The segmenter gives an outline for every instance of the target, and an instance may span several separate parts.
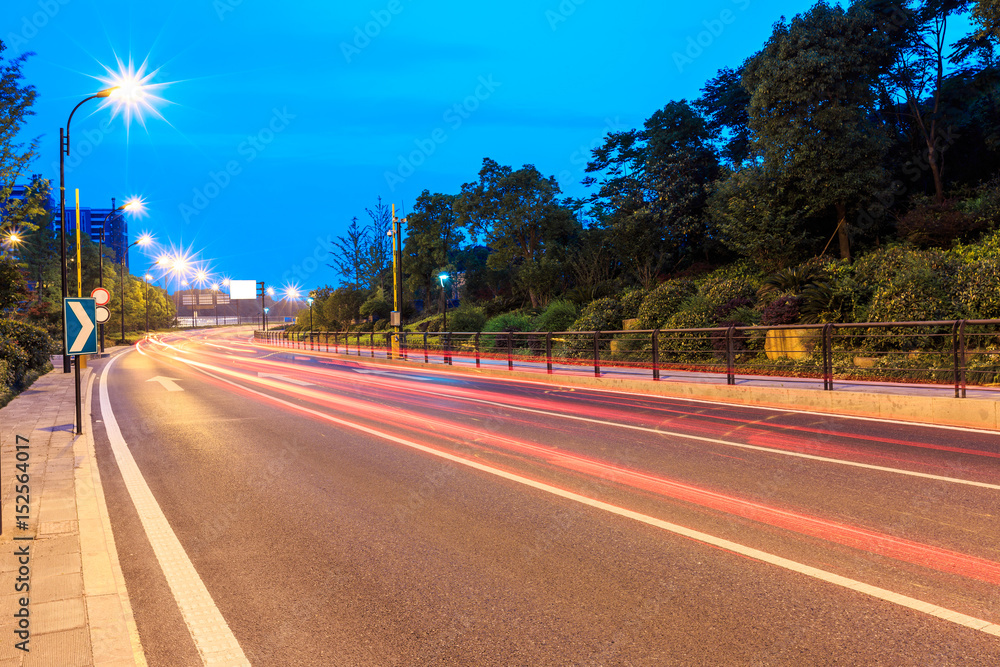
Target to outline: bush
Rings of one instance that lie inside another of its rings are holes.
[[[761,314],[761,321],[763,325],[770,326],[787,325],[796,323],[799,321],[802,302],[801,298],[794,296],[783,296],[774,300],[764,308]]]
[[[966,240],[982,233],[988,226],[986,218],[972,215],[959,209],[956,201],[948,200],[939,205],[927,199],[919,202],[900,219],[897,226],[898,237],[923,248],[948,246],[957,239]]]
[[[59,351],[57,344],[49,335],[45,329],[23,322],[7,319],[0,319],[0,337],[13,339],[17,345],[25,351],[29,358],[29,368],[33,370],[42,370],[47,367],[51,355]]]
[[[606,331],[621,330],[623,323],[623,309],[619,300],[612,298],[602,298],[592,302],[585,307],[580,316],[569,329],[573,331]]]
[[[488,320],[481,331],[488,332],[524,332],[532,330],[532,318],[523,313],[515,311],[498,315]]]
[[[896,267],[896,271],[880,281],[868,306],[868,320],[875,322],[909,321],[958,319],[965,314],[958,303],[959,275],[961,267],[955,258],[939,251],[914,252],[908,254]]]
[[[449,330],[461,332],[478,332],[482,330],[486,323],[487,319],[483,308],[464,305],[448,313]]]
[[[1000,318],[1000,257],[994,257],[964,264],[959,271],[958,299],[969,319],[995,319]]]
[[[622,311],[624,319],[631,319],[639,317],[639,312],[642,304],[647,296],[648,292],[640,287],[626,289],[621,296]]]
[[[537,331],[553,331],[560,332],[568,330],[577,319],[577,310],[576,306],[573,302],[566,300],[556,300],[551,302],[543,312],[534,319],[533,324],[533,329]]]
[[[685,301],[696,293],[696,287],[692,281],[681,279],[675,279],[666,281],[647,294],[638,309],[639,329],[650,329],[663,328],[669,319],[681,308]]]
[[[744,297],[753,299],[763,282],[763,277],[758,270],[754,269],[746,261],[740,261],[716,270],[699,283],[699,293],[716,306],[724,304],[732,299]]]
[[[5,364],[9,379],[9,386],[14,389],[20,389],[31,367],[31,359],[28,353],[12,338],[0,337],[0,361]]]
[[[389,303],[387,302],[381,289],[380,289],[362,304],[359,311],[362,317],[372,317],[372,320],[387,319],[392,309]]]

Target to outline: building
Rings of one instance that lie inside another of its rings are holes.
[[[80,207],[80,233],[89,235],[94,243],[101,243],[103,233],[103,244],[112,250],[116,261],[124,255],[126,269],[129,269],[128,246],[128,230],[127,217],[120,212],[111,215],[117,203],[112,198],[112,208],[102,208]],[[50,194],[45,207],[54,214],[54,223],[56,232],[60,231],[60,213],[58,209],[58,201]],[[67,203],[66,213],[69,223],[67,231],[71,240],[75,234],[76,226],[76,209]],[[10,199],[23,199],[27,186],[23,185],[13,185]]]

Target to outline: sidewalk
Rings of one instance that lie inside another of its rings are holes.
[[[82,372],[84,435],[74,436],[75,406],[74,373],[64,374],[59,367],[39,379],[0,411],[0,495],[4,531],[0,537],[0,618],[0,667],[27,665],[62,666],[146,665],[118,559],[94,452],[89,398],[95,377],[89,368]],[[23,505],[24,498],[17,500],[18,453],[28,454],[29,519],[18,525],[16,505]],[[26,637],[17,633],[25,615],[23,602],[27,602],[27,653],[16,646]],[[23,438],[30,440],[26,449],[16,449],[25,444]],[[25,582],[31,590],[22,590]]]

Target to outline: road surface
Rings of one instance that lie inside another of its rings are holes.
[[[117,546],[140,634],[151,665],[195,665],[229,641],[254,665],[997,665],[1000,657],[1000,436],[974,431],[832,417],[435,373],[433,369],[403,370],[252,344],[249,329],[167,335],[100,365],[94,412],[97,453]]]

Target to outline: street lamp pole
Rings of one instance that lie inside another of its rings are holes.
[[[60,210],[61,284],[61,290],[64,301],[69,296],[68,289],[68,278],[65,199],[65,159],[70,153],[70,128],[73,115],[84,103],[93,99],[107,98],[118,88],[117,86],[102,90],[84,99],[74,107],[69,116],[65,128],[60,128],[59,139],[60,171]],[[64,342],[63,361],[63,373],[70,373],[70,357],[65,346],[66,321],[63,316],[63,338]]]
[[[447,320],[448,300],[448,296],[445,292],[444,297],[443,324],[442,330],[447,332]],[[445,282],[450,276],[446,273],[440,273],[439,277],[441,284],[443,292],[445,288]]]

